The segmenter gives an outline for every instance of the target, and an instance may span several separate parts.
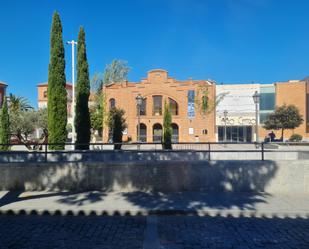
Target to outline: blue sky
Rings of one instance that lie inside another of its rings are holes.
[[[97,0],[43,0],[11,1],[1,0],[0,5],[0,30],[1,34],[0,45],[0,80],[9,84],[8,92],[29,98],[32,104],[36,106],[37,93],[36,84],[47,81],[49,57],[49,38],[52,15],[55,10],[59,12],[62,20],[64,41],[76,39],[80,25],[85,26],[88,57],[91,77],[96,72],[102,72],[106,64],[110,63],[113,58],[125,59],[132,69],[129,75],[129,81],[137,81],[146,76],[147,71],[154,68],[162,68],[169,71],[170,76],[182,80],[190,78],[197,79],[213,79],[220,83],[248,83],[252,82],[269,83],[292,79],[302,79],[309,74],[309,1],[303,0],[180,0],[115,0],[111,1]],[[67,80],[71,82],[71,48],[66,44]]]

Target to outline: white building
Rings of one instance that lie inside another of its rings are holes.
[[[255,131],[256,117],[256,107],[252,97],[256,91],[261,95],[260,102],[258,107],[259,113],[259,124],[265,120],[266,115],[274,110],[275,101],[274,103],[275,89],[273,84],[228,84],[224,85],[216,85],[216,93],[217,97],[224,95],[223,100],[216,106],[216,135],[217,141],[242,142],[250,142],[255,141],[256,137]],[[226,116],[223,114],[226,110]]]

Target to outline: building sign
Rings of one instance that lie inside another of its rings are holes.
[[[194,128],[191,128],[190,126],[189,131],[189,135],[194,135]]]
[[[228,117],[226,120],[226,125],[231,125],[229,126],[237,125],[235,126],[244,125],[255,125],[255,118],[253,117]],[[225,125],[225,118],[221,116],[220,115],[217,119],[217,124],[221,125]]]
[[[188,118],[194,118],[195,116],[195,102],[194,104],[195,98],[195,91],[193,90],[189,90],[188,93]]]

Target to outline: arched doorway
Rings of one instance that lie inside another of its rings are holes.
[[[179,142],[179,128],[177,124],[173,123],[172,124],[172,142],[175,143]]]
[[[140,126],[140,142],[147,142],[147,126],[143,123],[141,123]],[[138,124],[137,126],[137,135],[138,133]]]
[[[162,140],[162,125],[158,123],[157,123],[153,125],[153,142],[161,142]]]

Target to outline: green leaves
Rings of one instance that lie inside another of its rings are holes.
[[[10,93],[9,95],[10,105],[9,110],[10,108],[10,112],[14,112],[15,113],[21,111],[28,111],[33,109],[29,102],[26,98],[14,95],[15,94]]]
[[[205,84],[201,85],[199,85],[197,92],[197,97],[196,95],[195,103],[198,108],[198,109],[202,115],[205,115],[210,113],[214,111],[216,107],[224,98],[227,94],[228,93],[223,93],[218,95],[215,100],[211,99],[210,97],[209,86]]]
[[[48,142],[51,143],[60,143],[60,145],[50,145],[49,149],[53,150],[64,149],[64,143],[66,142],[67,134],[66,130],[67,118],[67,95],[66,88],[65,65],[65,59],[63,42],[62,37],[62,28],[59,14],[56,11],[53,16],[53,20],[52,24],[50,46],[50,58],[48,78],[48,133],[49,131]]]
[[[0,111],[0,144],[9,144],[10,142],[10,123],[9,118],[7,101],[5,97],[4,98],[3,105]],[[0,145],[0,150],[2,151],[9,150],[9,146],[5,145]]]
[[[165,101],[164,105],[164,109],[163,126],[163,148],[166,149],[172,149],[172,117],[171,113],[169,109],[169,106]]]
[[[122,109],[115,107],[110,109],[108,119],[108,126],[110,130],[111,136],[112,134],[113,143],[120,143],[122,142],[122,138],[123,132],[127,127],[126,120],[124,117],[125,111]],[[115,145],[115,149],[120,149],[121,147],[121,145]]]
[[[76,143],[77,143],[76,149],[89,149],[89,145],[87,145],[90,141],[91,132],[90,131],[91,126],[89,109],[88,106],[90,91],[89,68],[87,60],[86,48],[85,39],[85,32],[82,26],[79,32],[78,38],[77,51],[77,76],[76,93],[75,119],[74,123],[77,135]],[[79,146],[78,143],[84,144]]]
[[[263,127],[268,130],[272,129],[277,130],[281,129],[282,131],[282,140],[283,138],[283,131],[286,129],[294,129],[301,125],[303,123],[303,119],[297,107],[293,105],[282,105],[284,106],[277,107],[274,113],[269,114],[265,122]]]

